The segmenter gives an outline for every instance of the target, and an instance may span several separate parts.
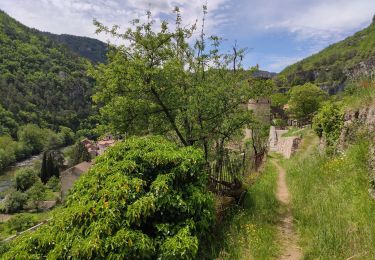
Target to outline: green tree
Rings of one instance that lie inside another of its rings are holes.
[[[279,108],[283,108],[288,102],[289,98],[288,94],[280,93],[276,93],[271,95],[270,94],[271,102],[271,106],[274,107]]]
[[[28,199],[30,206],[34,208],[38,211],[42,202],[46,197],[46,188],[43,184],[40,179],[37,179],[37,180],[30,189],[27,190]]]
[[[10,189],[5,197],[4,204],[4,208],[6,213],[14,213],[24,209],[25,206],[27,202],[27,194],[21,192],[16,190]]]
[[[11,134],[9,135],[15,136],[15,135],[17,131],[18,125],[12,113],[4,109],[0,103],[0,136],[2,135]]]
[[[17,144],[10,136],[6,135],[4,136],[0,136],[0,170],[4,169],[16,161],[17,157],[16,159]]]
[[[59,177],[60,171],[61,168],[64,162],[64,157],[62,153],[60,151],[56,150],[48,150],[43,153],[43,156],[41,168],[41,173],[40,177],[43,183],[47,183],[49,179],[53,176]]]
[[[342,109],[337,104],[333,103],[327,103],[322,106],[319,110],[317,114],[313,119],[313,126],[314,130],[320,138],[324,137],[328,146],[334,146],[337,142],[340,136],[342,127],[344,123],[344,118],[343,120],[344,115]]]
[[[223,148],[234,136],[239,134],[252,119],[251,114],[242,107],[252,95],[248,84],[244,79],[244,71],[241,64],[246,51],[235,46],[232,54],[219,52],[221,41],[218,37],[204,38],[203,27],[199,38],[195,41],[195,45],[190,45],[196,32],[196,26],[184,26],[178,9],[175,9],[176,19],[173,31],[166,21],[162,22],[160,30],[154,30],[155,25],[150,13],[148,11],[148,22],[144,23],[134,21],[134,27],[121,34],[97,22],[98,32],[107,32],[124,41],[124,46],[114,47],[109,56],[108,63],[99,65],[96,69],[92,69],[90,73],[96,80],[97,84],[94,99],[96,103],[103,105],[100,110],[102,118],[101,124],[107,132],[122,134],[127,133],[131,135],[160,134],[168,137],[185,146],[198,146],[204,148],[206,161],[212,158],[224,156]],[[210,44],[210,48],[205,47]]]
[[[45,145],[45,136],[42,129],[36,125],[32,124],[26,124],[28,125],[21,126],[18,131],[17,136],[18,136],[18,140],[22,142],[27,146],[31,148],[31,153],[34,154],[38,153],[42,151]]]
[[[81,142],[77,142],[74,147],[72,153],[71,160],[71,164],[74,165],[78,164],[84,161],[91,161],[91,156],[88,151],[84,144]]]
[[[54,218],[47,224],[37,230],[11,242],[3,258],[21,258],[27,251],[27,257],[32,258],[61,257],[66,258],[75,257],[79,259],[98,258],[121,259],[194,259],[198,250],[200,239],[207,235],[214,221],[214,210],[213,197],[206,189],[208,178],[202,151],[191,147],[181,147],[161,137],[150,136],[141,138],[130,138],[117,144],[97,159],[95,165],[77,181],[67,199],[65,207],[55,211]]]
[[[60,138],[63,142],[64,145],[70,145],[74,143],[75,136],[74,132],[70,128],[62,126],[60,126],[60,129],[59,134]]]
[[[23,192],[24,192],[32,186],[38,179],[39,178],[37,172],[32,168],[26,167],[28,168],[22,168],[16,171],[14,178],[14,185],[15,189],[20,191]]]
[[[294,119],[303,120],[310,122],[315,113],[317,112],[320,107],[322,103],[327,97],[327,93],[322,90],[317,86],[310,83],[303,84],[305,85],[295,87],[290,90],[290,98],[288,104],[289,106],[288,111]]]

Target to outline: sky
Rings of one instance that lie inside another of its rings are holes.
[[[249,67],[258,64],[261,69],[276,72],[320,50],[329,45],[347,37],[369,25],[375,13],[375,0],[206,0],[100,0],[0,0],[0,8],[7,13],[25,25],[44,31],[60,34],[69,34],[92,37],[105,41],[109,40],[108,36],[101,34],[95,34],[95,27],[92,22],[94,18],[106,25],[111,26],[115,24],[125,29],[129,26],[129,22],[135,18],[144,19],[146,10],[151,10],[156,21],[171,18],[171,12],[175,6],[180,7],[184,23],[191,24],[202,18],[202,5],[206,3],[208,7],[205,30],[207,35],[216,35],[224,38],[223,51],[227,51],[235,44],[249,50],[244,61],[244,66]]]

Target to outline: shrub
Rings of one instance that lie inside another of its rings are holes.
[[[38,178],[37,173],[33,168],[21,168],[15,173],[14,182],[14,187],[18,190],[22,192],[24,192],[28,189],[36,182]]]
[[[207,174],[204,168],[203,152],[192,147],[182,148],[160,137],[145,137],[143,138],[133,138],[119,143],[97,158],[95,165],[77,181],[67,199],[66,206],[56,212],[52,221],[35,232],[12,242],[9,250],[3,257],[17,258],[28,252],[29,258],[70,258],[85,259],[89,258],[130,259],[178,259],[195,258],[200,238],[206,235],[214,219],[213,198],[206,188]],[[64,229],[64,236],[60,234]]]
[[[40,205],[42,201],[46,198],[46,188],[43,184],[39,178],[34,184],[27,192],[29,203],[29,205],[37,210],[40,208]]]
[[[48,181],[46,185],[47,187],[48,188],[55,192],[59,191],[61,187],[60,183],[59,178],[55,177],[57,176],[52,176]]]
[[[23,231],[35,225],[36,221],[35,221],[34,217],[28,214],[19,214],[13,217],[8,221],[6,223],[7,228],[11,231],[16,231],[18,232]]]
[[[337,142],[339,138],[344,121],[343,118],[343,113],[341,109],[338,105],[331,103],[327,103],[320,109],[318,113],[313,119],[313,126],[314,130],[320,138],[325,137],[328,146],[334,146]]]
[[[23,209],[27,202],[27,196],[26,194],[19,191],[14,190],[10,190],[6,196],[5,198],[4,207],[6,213],[12,213],[17,212]]]

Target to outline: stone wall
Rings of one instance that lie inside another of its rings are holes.
[[[283,137],[282,135],[287,132],[289,131],[287,130],[278,130],[273,126],[270,127],[269,142],[269,150],[283,155],[285,158],[289,159],[295,152],[298,148],[301,138],[297,136],[287,137]]]

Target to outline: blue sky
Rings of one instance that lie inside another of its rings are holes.
[[[129,21],[135,18],[144,18],[146,10],[150,9],[157,20],[167,16],[175,5],[180,6],[185,23],[192,23],[201,16],[201,4],[207,2],[209,11],[206,30],[208,34],[215,34],[225,39],[224,48],[229,48],[236,42],[241,47],[246,47],[250,50],[244,63],[247,67],[259,64],[261,69],[278,72],[287,66],[322,49],[330,44],[338,41],[369,25],[375,12],[375,0],[231,0],[181,0],[177,1],[173,0],[0,0],[0,8],[27,26],[59,34],[63,33],[93,37],[104,41],[108,40],[106,35],[95,35],[95,28],[92,24],[92,19],[95,18],[107,25],[117,24],[126,29]]]

